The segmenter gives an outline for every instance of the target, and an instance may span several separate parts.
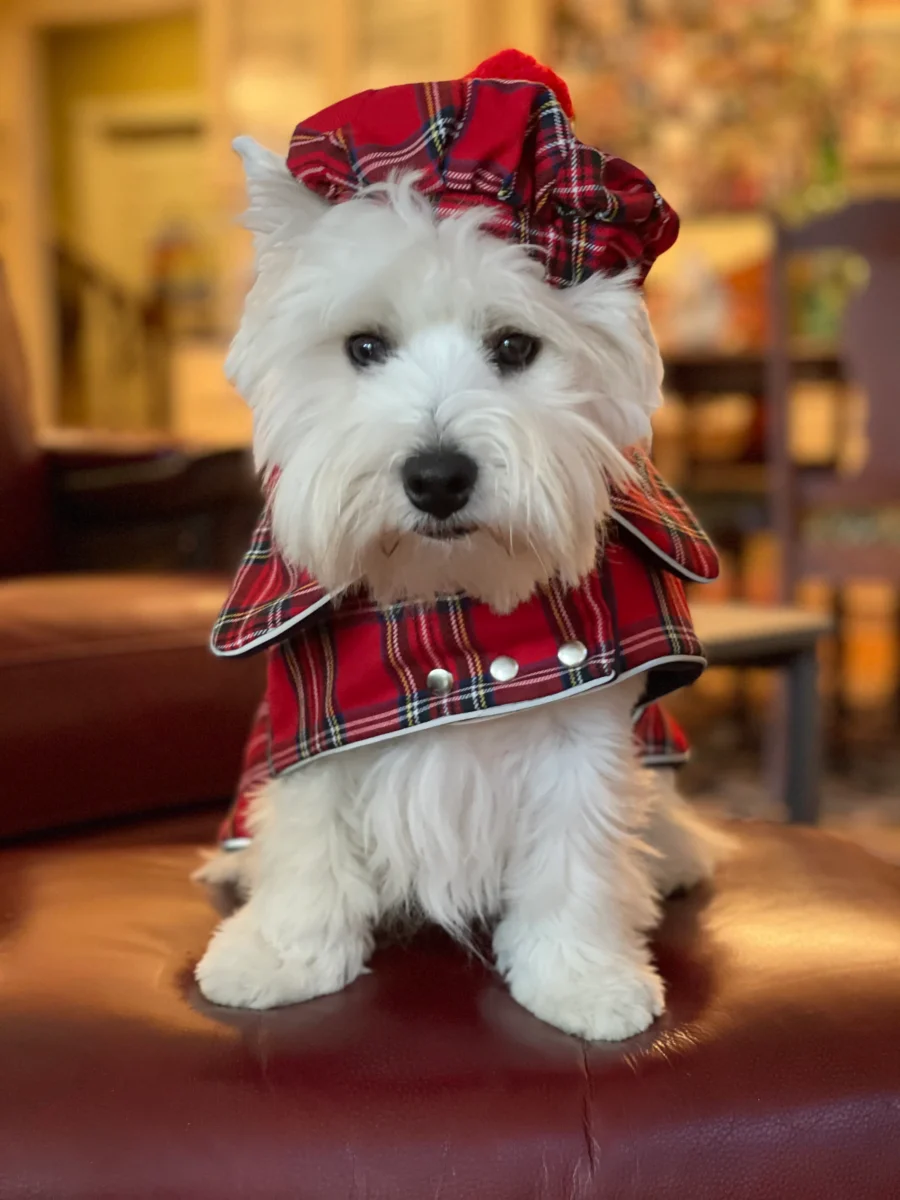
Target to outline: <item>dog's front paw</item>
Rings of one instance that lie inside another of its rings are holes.
[[[665,819],[659,818],[651,827],[649,840],[656,853],[649,861],[649,871],[658,894],[664,898],[681,891],[686,891],[712,878],[718,865],[726,858],[731,847],[731,841],[725,833],[706,824],[691,813],[689,820],[678,814],[671,814]]]
[[[590,1040],[619,1041],[645,1031],[664,1010],[664,991],[662,981],[652,968],[615,968],[596,977],[559,978],[551,982],[513,976],[509,980],[511,993],[516,1000],[539,1018],[568,1033]]]
[[[537,1017],[571,1034],[591,1040],[619,1041],[644,1031],[664,1009],[664,989],[662,980],[644,956],[643,950],[636,945],[634,957],[603,952],[596,946],[577,941],[533,935],[517,922],[507,921],[499,925],[494,938],[498,965],[507,980],[512,996]]]
[[[195,977],[206,1000],[225,1006],[264,1009],[296,1003],[341,990],[362,972],[367,945],[364,939],[348,935],[346,942],[336,946],[308,936],[291,945],[289,949],[276,948],[261,934],[249,905],[222,923],[196,968]]]
[[[713,876],[716,865],[716,856],[714,850],[705,843],[698,840],[671,850],[650,861],[650,875],[661,898],[665,898],[682,891],[687,891],[708,880]]]

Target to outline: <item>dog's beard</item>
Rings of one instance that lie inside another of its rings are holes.
[[[598,454],[572,453],[551,472],[545,459],[536,470],[524,467],[510,485],[506,472],[486,469],[483,493],[458,513],[442,521],[416,511],[405,497],[393,469],[354,473],[341,460],[338,445],[319,459],[332,465],[315,470],[298,457],[287,465],[278,482],[273,508],[276,541],[285,558],[311,572],[330,593],[365,587],[381,605],[404,601],[432,602],[439,597],[462,592],[503,612],[526,600],[541,586],[557,578],[566,587],[576,586],[595,565],[598,541],[610,507],[609,475],[624,479],[629,467],[617,452],[607,452],[611,469],[597,467]]]
[[[478,527],[451,539],[427,537],[413,531],[387,536],[363,558],[364,583],[375,599],[383,604],[405,601],[431,602],[439,597],[463,592],[501,612],[510,610],[533,594],[536,588],[559,573],[551,547],[538,545],[520,534],[504,535],[490,527]],[[582,553],[583,569],[576,572],[579,576],[589,570],[594,558],[592,543]]]
[[[304,550],[297,545],[286,556],[309,569],[328,590],[334,592],[365,587],[379,604],[413,601],[428,603],[442,596],[464,593],[504,613],[529,598],[538,587],[554,579],[572,587],[595,566],[598,539],[608,508],[608,491],[603,487],[602,496],[579,512],[575,519],[563,525],[552,523],[539,527],[498,522],[475,522],[463,519],[446,522],[419,522],[367,528],[344,508],[323,538],[325,554],[309,544]]]

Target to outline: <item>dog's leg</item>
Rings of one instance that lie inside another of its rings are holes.
[[[216,911],[223,917],[228,916],[244,903],[249,895],[252,870],[253,846],[236,851],[227,852],[220,850],[213,853],[191,876],[192,881],[202,886]]]
[[[196,978],[206,999],[224,1005],[268,1009],[340,990],[360,974],[372,944],[372,930],[377,914],[377,895],[346,820],[342,771],[336,762],[308,768],[287,779],[274,782],[261,796],[254,842],[254,877],[248,902],[220,925],[196,970]]]
[[[656,854],[650,859],[650,869],[655,884],[661,896],[665,897],[676,891],[690,888],[711,877],[717,864],[727,852],[729,843],[727,836],[704,821],[678,793],[674,770],[654,769],[647,772],[646,780],[652,791],[649,822],[643,837]]]
[[[506,911],[494,936],[498,966],[507,979],[513,996],[538,1017],[568,1032],[591,1039],[620,1040],[646,1029],[663,1008],[663,983],[652,965],[643,931],[653,926],[656,913],[655,891],[636,835],[641,815],[635,811],[646,793],[635,776],[639,769],[633,757],[629,712],[635,698],[631,684],[622,684],[591,697],[542,710],[545,716],[524,727],[532,751],[520,778],[523,791],[514,845],[505,877]]]

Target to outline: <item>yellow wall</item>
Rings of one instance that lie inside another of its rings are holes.
[[[91,98],[155,93],[198,92],[201,87],[201,54],[199,21],[192,12],[142,20],[60,28],[47,33],[44,43],[48,114],[50,128],[53,210],[57,232],[66,234],[70,228],[72,199],[67,163],[69,124],[78,104]]]

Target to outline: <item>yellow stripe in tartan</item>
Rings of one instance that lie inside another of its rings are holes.
[[[548,600],[559,631],[565,641],[571,641],[576,640],[576,632],[568,618],[568,614],[562,601],[559,585],[556,581],[551,581],[544,590]]]
[[[436,119],[438,111],[435,102],[437,91],[436,87],[433,85],[424,89],[426,99],[428,120],[427,125],[429,140],[436,144],[440,152],[443,153],[443,143],[438,140],[441,132],[439,123]]]
[[[302,683],[302,679],[293,646],[289,643],[281,649],[282,661],[286,663],[297,698],[298,708],[297,736],[301,759],[309,755],[309,744],[305,711],[305,698]]]
[[[335,747],[343,744],[341,729],[334,704],[334,687],[336,679],[336,673],[333,644],[332,638],[326,627],[321,627],[319,638],[326,664],[325,681],[325,702],[326,716]]]
[[[265,600],[251,607],[240,607],[231,612],[222,613],[217,624],[232,624],[236,621],[243,621],[256,615],[268,609],[275,610],[289,599],[297,599],[303,595],[305,591],[318,592],[322,590],[315,585],[311,584],[309,588],[300,588],[275,600]]]
[[[588,240],[588,223],[584,217],[576,217],[577,222],[574,240],[577,251],[574,264],[574,278],[577,282],[581,280]]]
[[[672,620],[669,592],[664,583],[663,572],[651,571],[651,578],[659,610],[659,614],[664,626],[671,648],[675,651],[679,651],[682,647],[681,638]]]
[[[559,126],[564,117],[556,97],[551,95],[543,102],[538,111],[535,123],[539,126],[546,115],[550,114],[554,120],[558,134]],[[552,183],[548,183],[538,194],[534,210],[537,215],[547,202],[552,191]]]
[[[405,715],[408,724],[413,725],[415,716],[415,706],[412,700],[416,692],[415,680],[406,668],[401,655],[397,635],[398,623],[388,614],[383,619],[383,624],[386,628],[385,645],[389,663],[394,670],[403,690]]]
[[[471,645],[466,624],[462,614],[462,604],[457,596],[451,598],[449,609],[451,626],[457,639],[463,646],[469,659],[470,675],[475,684],[475,691],[478,701],[478,707],[483,709],[488,707],[487,700],[487,692],[483,682],[485,674],[481,658]]]

